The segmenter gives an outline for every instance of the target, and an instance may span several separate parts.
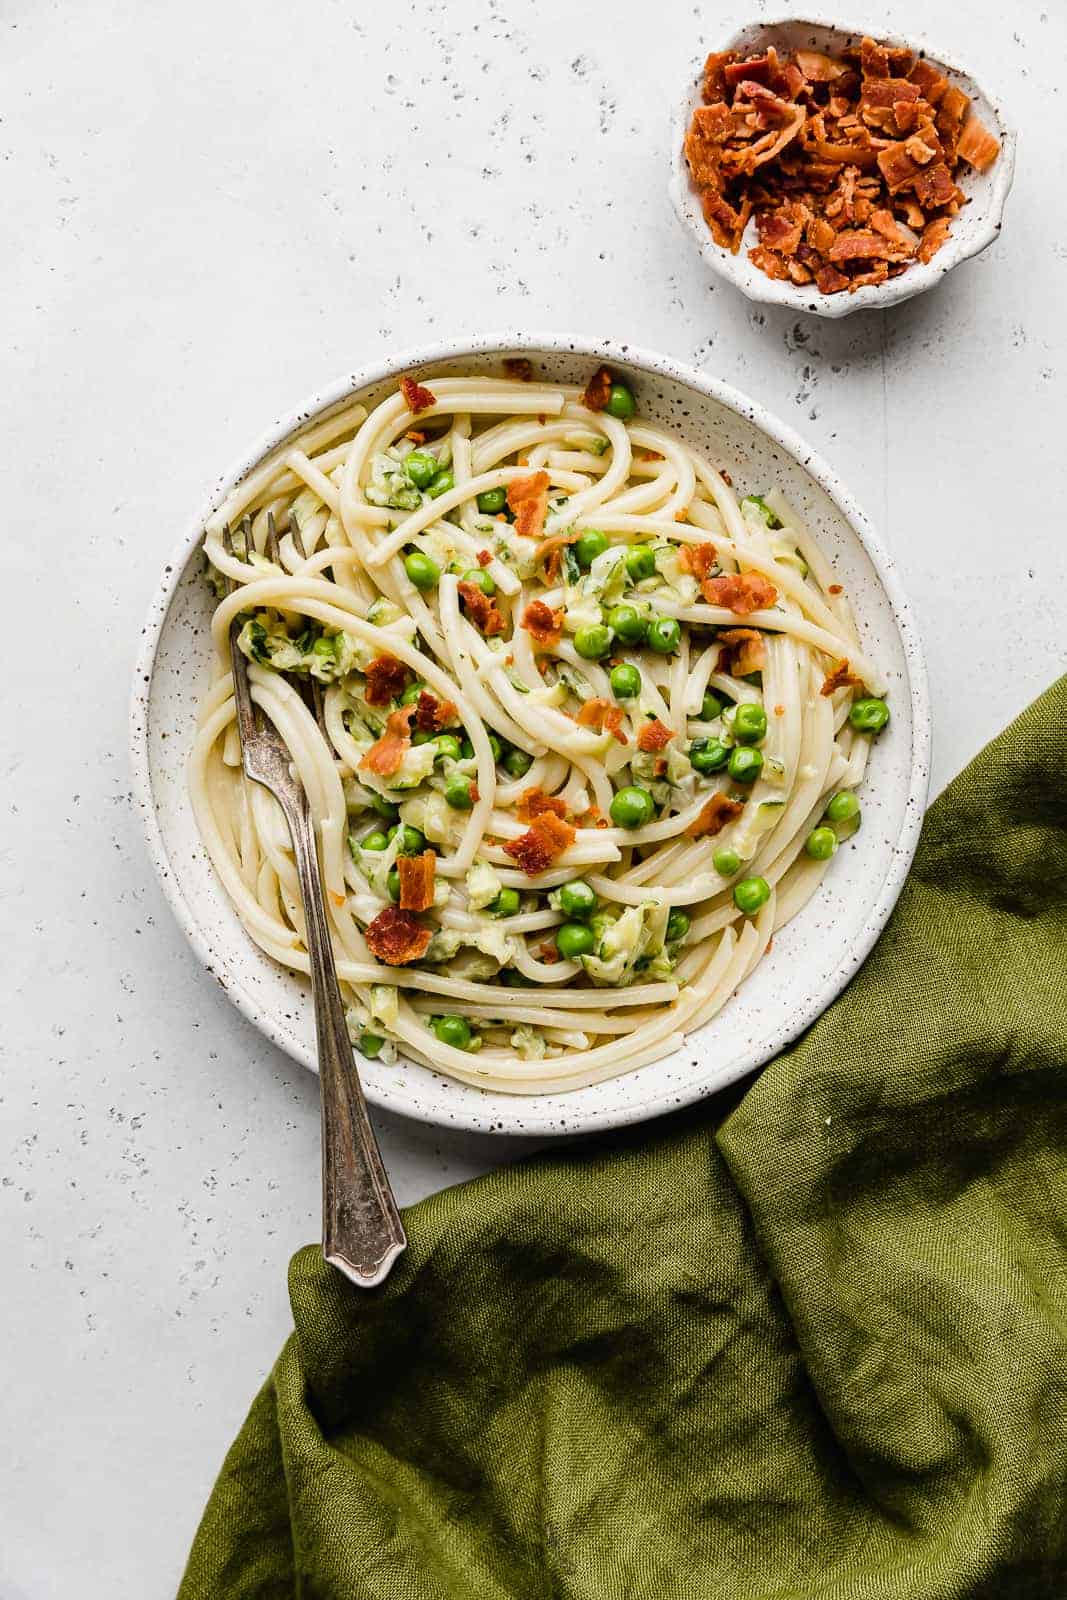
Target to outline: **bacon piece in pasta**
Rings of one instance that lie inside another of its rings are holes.
[[[696,544],[683,544],[679,551],[679,565],[682,571],[689,573],[701,581],[709,577],[717,564],[717,553],[714,544],[704,541]]]
[[[529,633],[536,643],[546,648],[552,648],[561,641],[564,614],[562,609],[554,610],[541,600],[533,600],[525,607],[521,627]]]
[[[566,802],[561,798],[549,795],[538,787],[525,790],[516,807],[517,819],[523,822],[531,822],[540,815],[553,814],[561,818],[566,817],[567,809]]]
[[[405,375],[398,383],[405,402],[412,413],[417,413],[427,409],[436,403],[436,396],[431,390]]]
[[[477,629],[486,637],[493,637],[505,631],[504,619],[491,597],[487,596],[478,584],[471,582],[460,582],[457,586],[458,592],[463,602],[467,616]]]
[[[398,906],[404,911],[419,912],[429,909],[434,904],[434,888],[436,857],[432,849],[415,856],[398,856],[397,863],[400,889]]]
[[[513,479],[507,489],[508,506],[515,516],[515,532],[524,536],[540,539],[544,526],[548,502],[549,478],[546,472],[539,470],[524,477]]]
[[[432,936],[430,927],[420,922],[412,912],[398,907],[390,906],[383,909],[368,926],[365,933],[366,941],[373,955],[387,965],[398,966],[418,960],[425,954]]]
[[[708,604],[727,608],[739,616],[747,616],[758,610],[766,609],[774,605],[778,597],[778,591],[768,579],[757,573],[743,573],[726,575],[705,579],[702,585],[702,592]]]
[[[576,829],[550,811],[538,816],[524,834],[504,845],[505,852],[513,858],[527,875],[533,877],[547,870],[573,843],[576,836]]]
[[[402,693],[414,676],[406,664],[387,654],[370,661],[366,668],[365,698],[371,706],[385,706]]]
[[[685,831],[688,836],[694,838],[713,837],[719,834],[727,824],[740,815],[743,810],[743,802],[735,800],[721,793],[716,793],[709,798],[698,815],[687,827]]]
[[[588,727],[598,732],[609,731],[622,745],[629,742],[622,728],[625,714],[622,708],[603,698],[594,698],[584,703],[576,719],[580,726]]]
[[[397,772],[411,743],[410,723],[415,713],[415,707],[410,705],[392,712],[387,719],[385,731],[360,760],[360,768],[386,778]]]
[[[427,690],[421,690],[416,706],[415,725],[422,732],[437,732],[458,722],[458,712],[456,707],[451,701],[438,699]]]
[[[640,750],[646,752],[656,752],[664,749],[674,736],[674,731],[657,718],[653,718],[642,724],[637,736],[637,745]]]
[[[744,676],[762,670],[765,664],[764,635],[757,630],[748,628],[726,629],[718,635],[717,642],[721,646],[716,670],[729,675]]]
[[[610,397],[613,380],[612,372],[605,366],[601,366],[588,381],[581,398],[581,403],[591,410],[597,412],[603,411],[607,407]]]
[[[823,697],[829,697],[841,687],[863,687],[863,680],[851,672],[847,658],[838,661],[822,683],[820,692]]]

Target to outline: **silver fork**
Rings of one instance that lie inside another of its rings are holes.
[[[245,774],[272,793],[285,815],[291,837],[304,911],[317,1037],[322,1131],[323,1257],[359,1287],[373,1287],[384,1280],[407,1241],[369,1117],[349,1037],[330,940],[314,828],[305,790],[294,768],[289,750],[271,721],[253,703],[246,659],[237,642],[240,627],[235,617],[229,633],[237,722]],[[273,519],[269,521],[268,556],[280,565]],[[228,526],[222,538],[228,554],[234,554],[233,540]]]

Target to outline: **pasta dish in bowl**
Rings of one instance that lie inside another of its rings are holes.
[[[257,702],[284,735],[315,815],[339,976],[370,1099],[381,1078],[466,1086],[475,1103],[569,1106],[684,1057],[695,1033],[740,1008],[825,876],[884,844],[885,796],[866,828],[868,757],[904,743],[892,764],[914,785],[916,664],[881,593],[873,630],[841,556],[809,526],[798,465],[780,445],[755,466],[713,430],[700,437],[663,395],[664,378],[606,358],[556,354],[419,362],[311,417],[230,488],[207,519],[201,575],[213,648],[187,769],[193,815],[218,886],[269,963],[306,973],[299,893],[284,824],[271,797],[242,775],[225,646],[236,618]]]

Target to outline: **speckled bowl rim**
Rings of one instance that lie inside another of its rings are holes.
[[[739,259],[715,242],[699,209],[683,150],[684,139],[696,100],[693,81],[701,75],[706,54],[693,59],[688,87],[673,116],[671,132],[671,175],[668,190],[680,223],[711,270],[752,301],[835,319],[863,310],[878,309],[900,303],[934,286],[959,264],[981,253],[995,240],[1002,228],[1004,210],[1014,177],[1017,135],[1006,119],[1001,100],[991,94],[976,76],[922,35],[901,36],[876,31],[880,43],[921,53],[939,68],[970,82],[994,113],[1002,149],[994,168],[985,222],[971,239],[956,229],[929,264],[917,264],[884,285],[867,285],[852,293],[822,294],[811,285],[795,285],[760,275],[753,282],[743,280],[738,271]],[[781,27],[809,27],[862,38],[872,30],[837,19],[803,16],[757,17],[735,30],[720,48],[733,50],[751,32],[767,33]]]
[[[633,1105],[592,1109],[580,1107],[577,1096],[491,1096],[492,1109],[479,1114],[475,1097],[462,1097],[446,1118],[432,1113],[404,1086],[409,1073],[397,1074],[395,1091],[368,1085],[367,1097],[374,1105],[438,1126],[481,1132],[559,1137],[640,1122],[705,1098],[763,1066],[817,1019],[863,963],[889,918],[914,857],[927,801],[931,728],[926,669],[918,629],[888,553],[860,506],[829,466],[789,427],[731,386],[679,361],[627,343],[554,333],[500,334],[437,341],[361,367],[317,392],[309,401],[276,421],[222,476],[176,545],[148,611],[137,656],[130,712],[130,751],[134,792],[153,865],[176,919],[206,969],[220,979],[220,955],[193,914],[167,853],[154,801],[149,754],[149,702],[155,660],[167,614],[190,559],[202,539],[204,524],[232,486],[294,431],[354,393],[410,371],[469,356],[528,354],[577,355],[597,362],[624,363],[685,386],[741,416],[793,458],[820,486],[854,531],[875,570],[900,635],[912,721],[912,768],[899,835],[889,856],[885,878],[857,939],[807,1004],[709,1083],[695,1074],[692,1085],[676,1084]],[[315,1059],[252,998],[232,961],[223,984],[230,999],[257,1028],[292,1057],[314,1071]],[[557,1110],[538,1110],[543,1102],[573,1099],[574,1115],[561,1127]],[[513,1115],[501,1110],[501,1099],[514,1103]],[[427,1071],[411,1064],[410,1073]]]

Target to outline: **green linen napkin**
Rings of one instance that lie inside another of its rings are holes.
[[[556,1151],[422,1202],[407,1214],[410,1248],[381,1291],[355,1291],[309,1247],[294,1257],[289,1278],[295,1329],[228,1456],[196,1537],[179,1600],[302,1597],[413,1600],[1010,1600],[1067,1596],[1067,678],[983,752],[928,813],[914,870],[884,936],[843,997],[749,1088],[639,1130]]]

